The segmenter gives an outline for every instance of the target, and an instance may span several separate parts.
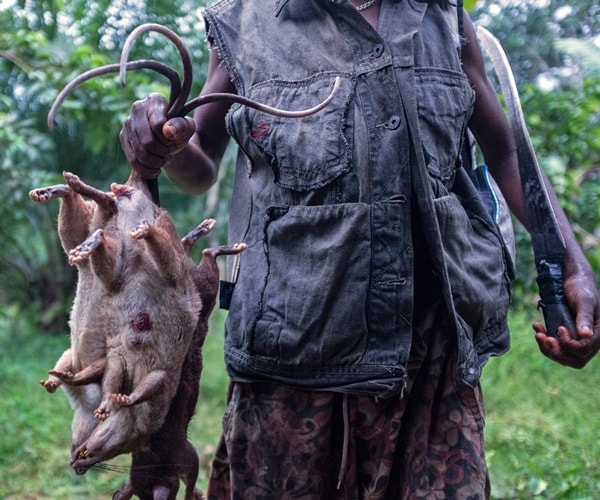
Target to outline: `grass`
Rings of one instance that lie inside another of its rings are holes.
[[[600,441],[596,438],[600,433],[600,368],[598,359],[582,370],[577,371],[556,365],[539,354],[528,321],[518,314],[512,314],[513,349],[504,356],[490,361],[482,378],[487,408],[486,444],[494,498],[510,498],[595,499],[600,491]],[[34,335],[18,328],[0,324],[0,491],[0,499],[10,500],[49,499],[110,498],[113,492],[127,480],[128,456],[111,461],[111,470],[93,469],[83,476],[76,476],[68,465],[71,410],[63,393],[47,394],[37,383],[68,344],[67,336]],[[201,456],[202,468],[198,486],[204,489],[207,481],[209,460],[220,433],[227,381],[222,360],[221,315],[215,315],[204,349],[205,365],[201,385],[201,399],[189,433]]]
[[[123,456],[110,461],[111,470],[92,469],[82,476],[77,476],[69,466],[71,408],[63,392],[49,394],[38,384],[68,344],[68,337],[30,334],[0,324],[0,500],[65,500],[89,498],[109,499],[115,491],[127,481],[130,456]],[[190,427],[190,436],[200,455],[202,465],[198,485],[205,490],[209,470],[209,462],[220,433],[222,416],[225,408],[227,379],[222,358],[222,317],[213,314],[210,332],[204,345],[204,368],[200,390],[201,401]]]
[[[592,499],[600,498],[600,471],[598,464],[600,457],[600,442],[597,438],[600,432],[600,359],[596,358],[582,370],[575,370],[558,365],[540,354],[528,320],[514,313],[511,317],[512,349],[505,355],[492,360],[485,369],[482,381],[487,406],[486,447],[492,482],[492,490],[494,498],[529,498]]]

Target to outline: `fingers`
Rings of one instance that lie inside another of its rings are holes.
[[[534,323],[533,328],[536,333],[535,337],[541,351],[546,356],[558,363],[575,368],[583,368],[594,356],[600,348],[600,300],[593,273],[572,272],[565,280],[564,287],[570,310],[575,313],[575,326],[576,332],[570,332],[563,325],[558,328],[557,336],[550,335],[542,324]]]
[[[593,326],[592,328],[593,320],[593,316],[592,312],[582,311],[577,314],[576,320],[576,324],[577,332],[582,339],[587,338],[591,338],[593,335]]]
[[[536,333],[535,338],[542,353],[547,357],[560,364],[574,368],[583,368],[597,352],[600,347],[599,340],[592,337],[577,339],[573,339],[567,329],[562,326],[558,328],[558,338],[548,335],[544,326],[540,323],[533,323],[533,328]]]
[[[131,167],[143,177],[148,178],[157,178],[160,174],[160,170],[167,160],[169,152],[165,144],[169,141],[162,136],[162,124],[166,119],[166,100],[158,95],[152,95],[143,101],[139,101],[133,104],[130,114],[124,122],[120,135],[121,146]],[[155,135],[157,130],[161,132],[159,136]],[[159,126],[155,125],[156,121],[161,122]]]
[[[594,274],[584,274],[580,273],[573,276],[566,277],[564,286],[565,292],[571,310],[576,312],[575,320],[577,332],[581,338],[591,338],[594,333],[594,327],[600,316],[600,299],[596,285]]]
[[[170,157],[183,149],[195,131],[194,121],[190,118],[174,118],[167,121],[167,101],[160,94],[151,94],[148,98],[133,104],[130,114],[124,123],[120,135],[121,146],[131,167],[139,173],[143,178],[155,178],[159,176],[161,168],[169,161]]]

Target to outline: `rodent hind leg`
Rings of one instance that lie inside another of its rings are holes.
[[[107,235],[103,229],[98,229],[83,242],[69,252],[69,262],[71,265],[78,264],[90,258],[94,273],[102,282],[108,288],[117,281],[118,277],[117,261],[119,253],[119,242],[115,237]]]
[[[109,416],[114,406],[112,398],[113,394],[118,393],[123,390],[123,385],[126,374],[126,367],[123,363],[121,356],[117,355],[110,356],[110,352],[106,359],[106,364],[102,381],[102,400],[99,406],[92,412],[97,420],[106,420]]]
[[[33,189],[29,192],[29,196],[31,200],[37,203],[45,203],[49,201],[66,197],[72,194],[73,192],[69,186],[65,184],[59,184],[61,185],[56,185]]]
[[[40,383],[49,393],[54,393],[59,386],[63,383],[62,379],[53,374],[53,372],[70,373],[72,369],[72,349],[70,348],[63,352],[55,364],[54,368],[48,371],[50,376],[45,380],[41,380]]]
[[[102,358],[95,361],[83,369],[76,373],[72,373],[71,371],[66,371],[55,368],[49,371],[49,374],[58,378],[65,384],[74,386],[85,385],[92,383],[97,383],[101,381],[106,368],[107,358]]]
[[[89,228],[94,210],[94,203],[84,200],[82,196],[74,191],[67,184],[61,184],[31,190],[29,193],[30,198],[35,202],[40,203],[45,203],[52,200],[61,199],[61,203],[58,218],[58,231],[63,249],[67,253],[89,235]]]
[[[133,497],[135,493],[133,485],[129,481],[112,495],[112,500],[129,500]]]
[[[136,228],[131,231],[132,238],[145,241],[150,254],[154,260],[161,275],[167,280],[177,282],[186,271],[184,264],[184,256],[181,251],[181,247],[178,247],[179,241],[173,241],[173,233],[166,228],[162,226],[168,216],[165,214],[161,216],[166,219],[158,218],[156,224],[151,225],[145,220],[141,221]]]
[[[95,232],[78,245],[69,251],[69,265],[77,264],[89,258],[92,253],[104,243],[103,230],[98,228]]]
[[[168,382],[168,377],[166,372],[162,370],[154,370],[144,376],[129,395],[114,393],[110,396],[113,403],[120,406],[130,406],[142,403],[151,399],[161,399],[166,398],[167,391],[165,389]],[[165,407],[171,401],[162,401]]]
[[[213,219],[206,219],[200,223],[200,224],[181,239],[181,241],[185,250],[189,255],[191,249],[197,240],[202,237],[209,233],[214,227],[217,222]]]
[[[248,248],[246,243],[237,243],[229,246],[212,247],[204,249],[202,253],[204,261],[204,257],[206,257],[213,260],[217,257],[223,255],[236,255],[241,253]],[[201,263],[198,265],[202,265],[202,261]]]
[[[202,258],[197,267],[203,280],[210,280],[211,278],[218,281],[219,273],[216,258],[222,255],[238,255],[247,249],[247,244],[243,243],[239,243],[229,246],[212,247],[204,249],[202,253]],[[196,285],[201,287],[203,286],[198,284]]]
[[[179,463],[183,464],[181,467],[180,476],[185,485],[185,500],[201,500],[203,497],[200,491],[196,486],[196,484],[199,472],[199,460],[197,452],[188,439],[180,452]]]
[[[85,183],[75,174],[64,171],[63,175],[69,187],[74,191],[94,201],[106,212],[114,213],[116,210],[116,203],[115,198],[112,192],[104,192]]]

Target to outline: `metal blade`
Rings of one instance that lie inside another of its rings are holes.
[[[560,325],[567,327],[573,337],[577,337],[574,322],[564,294],[562,267],[565,251],[565,243],[556,219],[554,211],[550,203],[524,117],[517,88],[511,68],[503,48],[495,37],[483,27],[477,27],[477,35],[495,70],[506,104],[509,120],[515,139],[524,200],[527,211],[536,266],[538,273],[537,279],[540,295],[539,307],[543,310],[548,335],[557,336],[557,329]]]
[[[482,27],[477,27],[477,33],[480,43],[485,50],[495,70],[506,104],[510,124],[515,136],[519,165],[522,181],[524,196],[531,227],[530,231],[534,248],[536,252],[536,259],[563,252],[565,246],[563,237],[558,226],[554,212],[549,202],[544,183],[540,174],[540,170],[527,128],[522,110],[519,96],[513,74],[505,53],[499,42],[489,31]]]

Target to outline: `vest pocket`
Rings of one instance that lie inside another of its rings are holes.
[[[454,172],[467,121],[471,113],[475,97],[465,74],[452,71],[428,68],[416,68],[417,96],[421,137],[423,145],[428,155],[428,170],[431,175],[445,181],[451,178]]]
[[[484,214],[473,211],[469,200],[462,200],[452,192],[447,195],[434,200],[434,204],[439,226],[443,250],[455,309],[458,314],[472,329],[474,336],[480,335],[490,326],[502,323],[506,318],[510,297],[510,285],[504,252],[498,233]]]
[[[366,299],[369,286],[370,257],[369,206],[362,204],[342,204],[330,206],[300,206],[270,209],[267,218],[264,241],[267,267],[261,303],[262,307],[252,333],[252,350],[254,354],[275,358],[283,365],[304,367],[308,370],[326,364],[347,366],[361,358],[366,342]]]
[[[350,77],[342,76],[340,86],[332,101],[325,108],[314,114],[303,118],[285,118],[269,115],[250,108],[244,108],[243,112],[245,124],[244,128],[246,137],[237,137],[246,143],[246,147],[255,147],[272,168],[275,182],[282,187],[297,191],[305,191],[317,189],[326,185],[350,169],[351,150],[347,120],[350,100],[353,93],[354,84]],[[323,101],[331,92],[335,75],[331,74],[319,74],[305,80],[295,81],[270,80],[253,86],[247,95],[254,100],[285,110],[298,110],[310,108]]]

